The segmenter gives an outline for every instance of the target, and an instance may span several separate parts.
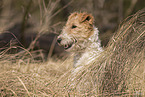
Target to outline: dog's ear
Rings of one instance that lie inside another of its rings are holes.
[[[81,20],[81,22],[87,22],[91,25],[93,25],[94,21],[94,19],[92,15],[91,14],[83,13]]]

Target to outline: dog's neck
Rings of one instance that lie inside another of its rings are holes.
[[[86,48],[83,48],[83,50],[81,50],[75,53],[74,60],[74,64],[76,64],[81,57],[82,57],[84,53],[95,52],[93,51],[98,52],[102,52],[103,50],[101,46],[101,42],[99,38],[99,32],[97,28],[95,26],[94,29],[94,34],[84,41],[83,46],[84,44]],[[97,57],[97,53],[93,53],[96,54]]]
[[[99,38],[99,33],[98,28],[94,27],[94,34],[88,38],[88,47],[85,49],[90,49],[88,50],[93,49],[98,50],[96,49],[100,50],[100,47],[102,50],[101,43],[101,42]]]

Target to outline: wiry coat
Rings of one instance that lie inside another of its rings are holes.
[[[70,52],[74,52],[75,53],[74,60],[74,68],[75,68],[73,72],[77,72],[83,68],[84,66],[89,65],[90,61],[91,62],[98,57],[103,50],[101,46],[99,36],[98,37],[99,33],[98,28],[94,27],[93,21],[94,23],[94,19],[92,15],[85,13],[77,13],[75,12],[70,15],[66,24],[63,29],[61,34],[58,36],[58,40],[57,40],[60,45],[63,45],[66,50]]]

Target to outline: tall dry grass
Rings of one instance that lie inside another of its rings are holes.
[[[33,54],[32,54],[27,50],[23,49],[28,54],[22,53],[17,54],[17,56],[13,55],[8,55],[4,52],[1,52],[0,59],[1,57],[0,66],[0,96],[9,96],[7,97],[13,96],[17,97],[26,96],[32,96],[41,97],[45,96],[48,97],[55,96],[53,97],[69,96],[67,97],[74,96],[80,97],[83,96],[145,96],[145,81],[144,77],[145,71],[145,17],[145,9],[140,11],[124,20],[120,25],[120,26],[110,41],[107,47],[100,57],[98,58],[89,65],[81,70],[81,71],[77,73],[75,80],[72,83],[69,79],[71,78],[71,71],[75,68],[72,68],[72,60],[73,59],[69,58],[64,61],[57,59],[50,59],[48,62],[42,63],[31,62]],[[18,59],[12,63],[8,58],[12,58],[13,60]],[[42,32],[43,29],[38,30]],[[23,59],[29,59],[26,61]]]

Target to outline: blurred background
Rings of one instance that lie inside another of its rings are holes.
[[[64,26],[68,16],[73,12],[77,11],[78,12],[86,12],[90,13],[94,16],[95,20],[95,26],[99,28],[100,33],[100,37],[102,44],[103,47],[106,47],[109,40],[117,29],[119,25],[124,19],[133,14],[139,10],[145,7],[145,1],[143,0],[0,0],[0,50],[1,52],[5,51],[6,52],[4,53],[13,54],[26,50],[30,51],[31,54],[35,53],[36,60],[37,58],[38,60],[41,55],[41,59],[46,60],[53,56],[54,57],[61,57],[59,58],[65,57],[67,53],[64,51],[63,47],[61,47],[56,43],[56,39],[57,35],[61,32],[63,26]]]

